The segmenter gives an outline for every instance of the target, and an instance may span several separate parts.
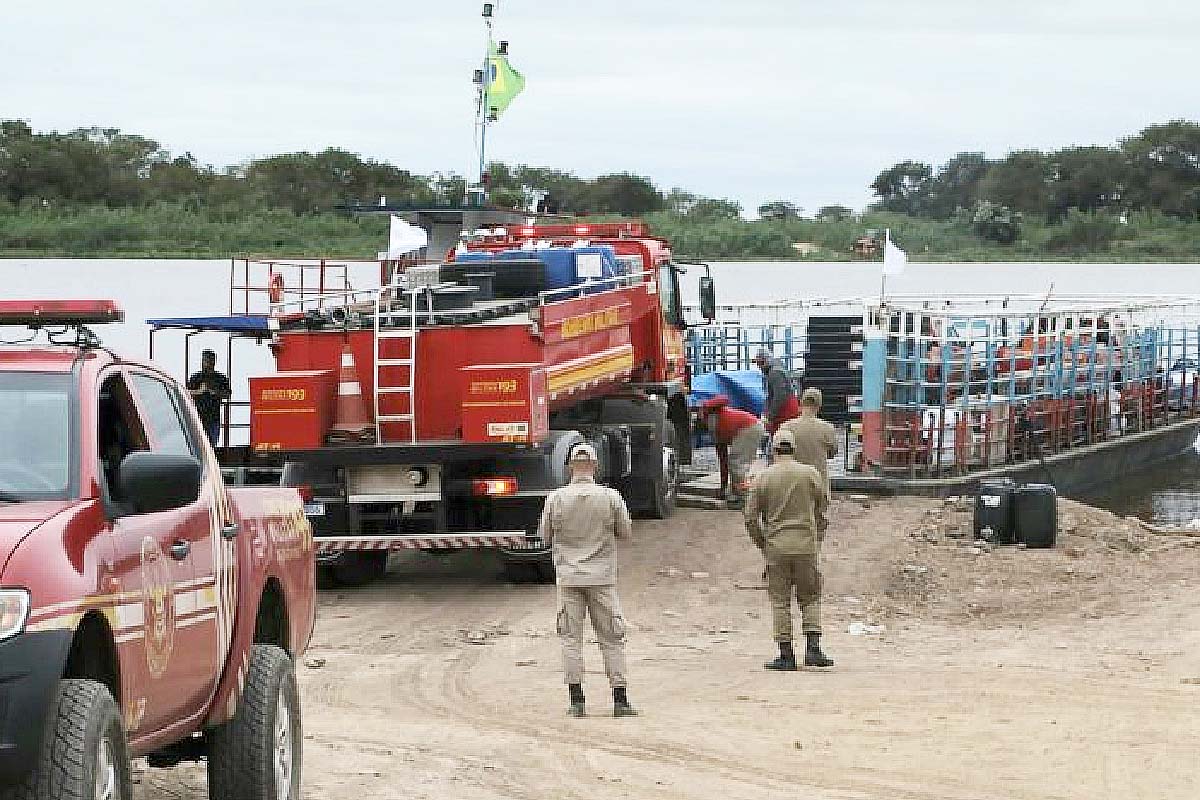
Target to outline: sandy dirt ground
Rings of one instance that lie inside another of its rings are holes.
[[[640,522],[622,552],[621,590],[630,633],[630,697],[643,716],[614,720],[598,653],[589,648],[589,719],[568,719],[554,627],[554,587],[504,584],[497,561],[476,555],[414,556],[395,562],[386,581],[364,589],[323,593],[314,645],[299,668],[305,714],[304,796],[312,800],[395,798],[598,798],[985,800],[1004,798],[1181,798],[1198,796],[1200,723],[1200,549],[1186,539],[1148,533],[1135,524],[1063,500],[1059,547],[1052,551],[983,548],[970,540],[968,507],[915,498],[860,503],[840,499],[825,550],[825,651],[837,661],[835,668],[776,675],[760,668],[773,653],[760,559],[733,512],[681,511],[668,522]],[[138,800],[198,800],[206,796],[202,767],[139,772]]]

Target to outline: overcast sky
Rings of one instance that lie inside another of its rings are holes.
[[[849,0],[820,3],[803,0],[499,0],[497,37],[509,40],[513,65],[527,78],[527,88],[490,134],[490,159],[560,168],[586,177],[627,170],[706,195],[735,198],[751,211],[764,201],[786,198],[810,210],[833,202],[860,208],[871,199],[867,185],[881,169],[909,157],[937,164],[959,151],[978,150],[997,157],[1012,149],[1110,143],[1151,123],[1199,116],[1200,3],[1176,0],[1145,4],[1122,0]],[[0,0],[0,118],[23,118],[40,130],[99,125],[147,135],[171,149],[220,166],[281,152],[338,146],[422,173],[473,171],[472,71],[482,57],[483,37],[478,0],[107,0]]]

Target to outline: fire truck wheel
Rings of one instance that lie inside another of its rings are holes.
[[[132,789],[129,756],[121,719],[109,690],[102,684],[91,680],[69,679],[60,682],[37,764],[20,785],[0,791],[0,798],[15,800],[132,800]]]
[[[298,800],[300,793],[302,738],[298,694],[292,661],[281,648],[265,645],[255,645],[252,650],[246,683],[234,718],[207,733],[209,800],[241,800],[247,798],[278,800]]]
[[[673,426],[664,426],[664,442],[662,448],[662,474],[652,483],[652,506],[650,510],[651,516],[656,519],[666,519],[675,511],[680,474]]]
[[[335,583],[342,586],[353,587],[363,586],[381,578],[386,574],[388,553],[381,551],[356,553],[343,553],[336,563],[331,566],[330,570]]]

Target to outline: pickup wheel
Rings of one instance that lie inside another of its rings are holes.
[[[33,770],[19,786],[0,790],[2,800],[132,800],[132,789],[129,756],[121,719],[109,690],[103,685],[91,680],[69,679],[60,682],[38,760]]]
[[[330,567],[332,579],[338,585],[352,587],[363,586],[381,578],[386,574],[388,555],[387,551],[373,551],[371,552],[348,552],[341,555],[337,562]]]
[[[255,645],[252,650],[246,684],[235,717],[207,734],[209,800],[298,800],[300,793],[302,738],[298,694],[292,661],[283,649],[267,645]]]

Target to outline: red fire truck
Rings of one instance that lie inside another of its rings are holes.
[[[307,646],[315,616],[312,531],[294,488],[227,488],[186,390],[153,366],[122,360],[103,348],[87,325],[122,319],[112,301],[5,301],[0,301],[0,330],[22,329],[0,348],[0,797],[4,800],[131,799],[130,756],[148,756],[155,767],[207,757],[211,798],[299,797],[301,729],[293,661]]]
[[[385,264],[379,288],[303,294],[273,274],[270,323],[277,374],[251,379],[251,444],[258,453],[276,453],[285,460],[284,483],[301,488],[315,532],[319,566],[336,582],[359,585],[383,574],[389,552],[405,549],[440,551],[480,547],[499,551],[512,581],[553,580],[553,566],[536,530],[545,495],[567,481],[567,455],[576,442],[591,442],[600,454],[600,478],[620,490],[633,511],[662,518],[674,508],[680,465],[691,461],[680,272],[669,245],[639,222],[497,226],[458,244],[445,263],[429,265]],[[702,306],[716,307],[711,277],[701,277]],[[360,396],[365,412],[348,421],[345,416]]]

